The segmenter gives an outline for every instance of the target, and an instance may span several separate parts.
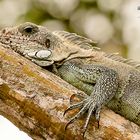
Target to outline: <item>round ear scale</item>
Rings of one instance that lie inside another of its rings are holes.
[[[48,58],[51,54],[51,51],[45,50],[37,50],[39,51],[34,51],[27,53],[28,56],[32,58],[40,59],[41,61],[41,59],[44,60]]]
[[[41,50],[36,53],[36,57],[41,59],[42,58],[48,58],[51,54],[51,52],[47,50]]]

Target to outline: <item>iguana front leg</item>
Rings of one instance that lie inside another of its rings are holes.
[[[77,109],[75,108],[80,108],[80,110],[75,116],[70,119],[66,127],[77,119],[82,115],[87,112],[88,112],[87,117],[85,123],[83,127],[83,133],[86,131],[90,118],[93,112],[95,112],[95,117],[98,122],[100,117],[100,112],[103,105],[107,104],[113,97],[117,91],[119,82],[118,74],[113,70],[103,66],[95,65],[81,65],[71,62],[67,62],[61,66],[58,70],[58,71],[63,79],[80,89],[82,89],[82,85],[83,86],[86,88],[91,88],[91,85],[93,90],[90,95],[91,96],[85,96],[85,97],[81,102],[71,105],[70,106],[65,112],[65,113],[70,110]]]

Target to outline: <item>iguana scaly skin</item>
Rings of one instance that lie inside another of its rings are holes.
[[[2,29],[0,32],[0,41],[3,46],[12,49],[22,55],[26,57],[42,67],[53,66],[53,70],[56,74],[60,76],[65,80],[79,89],[83,90],[87,95],[83,96],[81,102],[71,105],[65,112],[73,109],[80,108],[80,111],[73,117],[69,120],[68,125],[74,121],[87,111],[87,116],[83,129],[84,133],[85,132],[91,116],[93,112],[98,121],[100,116],[100,111],[102,106],[106,105],[113,110],[128,119],[140,125],[140,72],[139,68],[140,64],[123,58],[117,55],[113,54],[107,54],[98,50],[94,47],[91,46],[95,44],[95,42],[89,39],[79,36],[75,34],[62,31],[57,31],[51,32],[45,27],[39,26],[32,23],[25,23],[18,26],[9,28]]]

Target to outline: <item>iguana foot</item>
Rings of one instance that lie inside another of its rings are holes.
[[[88,124],[92,114],[95,113],[95,117],[98,122],[98,126],[99,126],[99,122],[100,114],[101,106],[103,105],[99,104],[97,104],[99,103],[94,101],[96,100],[92,100],[94,99],[90,97],[92,96],[87,96],[85,99],[80,102],[76,103],[71,105],[65,110],[64,115],[69,111],[75,109],[80,108],[80,110],[76,115],[71,118],[67,124],[66,123],[65,130],[66,130],[69,125],[79,118],[85,113],[87,112],[87,116],[82,130],[83,134],[84,135],[87,129]]]

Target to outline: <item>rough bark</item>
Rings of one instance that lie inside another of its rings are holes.
[[[70,125],[66,131],[64,129],[67,122],[70,116],[74,115],[75,111],[71,111],[65,116],[63,116],[64,110],[68,107],[69,103],[69,99],[71,95],[79,91],[58,77],[48,71],[41,68],[10,50],[5,49],[0,45],[0,114],[7,118],[9,120],[35,140],[78,140],[83,139],[81,132],[81,128],[84,121],[85,115],[82,118]],[[125,139],[135,140],[139,139],[140,135],[140,128],[135,124],[116,114],[112,111],[106,108],[102,110],[100,124],[100,129],[97,128],[97,124],[94,120],[94,116],[91,121],[87,131],[85,135],[85,140],[119,140],[127,140]]]

